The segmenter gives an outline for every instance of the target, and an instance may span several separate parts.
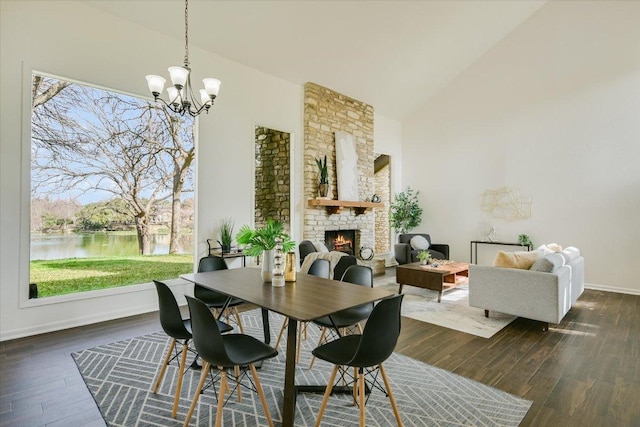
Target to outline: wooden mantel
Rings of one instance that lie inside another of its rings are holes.
[[[309,206],[316,207],[321,206],[326,207],[328,214],[337,214],[341,212],[343,207],[349,208],[353,208],[356,214],[359,215],[366,213],[371,209],[384,207],[383,203],[352,201],[345,201],[329,199],[309,199]]]

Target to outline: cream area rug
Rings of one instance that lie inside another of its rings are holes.
[[[462,285],[443,293],[442,302],[437,302],[438,292],[405,285],[403,289],[404,296],[402,307],[402,316],[471,334],[485,338],[489,338],[513,321],[517,317],[492,311],[489,318],[484,317],[484,310],[468,306],[468,285]],[[381,286],[398,291],[398,283],[388,283]]]

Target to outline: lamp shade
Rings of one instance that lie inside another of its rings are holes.
[[[173,85],[177,85],[182,87],[185,85],[189,72],[189,70],[185,68],[176,66],[173,66],[168,68],[170,75],[171,80]]]
[[[167,88],[167,92],[169,97],[169,102],[172,104],[176,104],[181,103],[180,96],[180,92],[173,86],[171,86]]]
[[[202,80],[206,90],[207,94],[217,96],[220,88],[221,82],[220,80],[213,78],[206,78]]]
[[[163,92],[164,86],[166,82],[166,79],[160,76],[156,75],[147,75],[146,78],[148,85],[150,91],[154,94],[159,94]]]
[[[199,91],[202,104],[210,103],[211,101],[209,94],[207,93],[205,89],[200,89]]]

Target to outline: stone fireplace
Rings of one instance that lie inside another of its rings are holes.
[[[304,210],[303,238],[312,241],[325,241],[329,249],[333,249],[334,243],[328,239],[324,232],[352,230],[356,231],[348,247],[354,255],[358,255],[360,246],[374,247],[375,217],[374,208],[365,212],[350,207],[334,210],[324,206],[310,206],[308,201],[318,197],[318,169],[315,160],[327,156],[330,188],[329,199],[337,199],[335,131],[343,131],[352,135],[356,146],[359,201],[369,201],[375,192],[374,171],[375,160],[373,135],[374,123],[374,110],[372,106],[316,84],[308,82],[305,86],[304,135]]]
[[[357,243],[357,230],[353,229],[348,230],[327,230],[324,232],[325,238],[325,244],[330,251],[335,251],[344,252],[350,255],[354,255],[356,253]]]

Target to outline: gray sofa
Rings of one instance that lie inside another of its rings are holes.
[[[549,323],[558,324],[563,318],[584,290],[584,259],[576,248],[568,248],[564,251],[548,254],[541,254],[530,270],[476,265],[469,265],[469,306],[484,309],[487,318],[490,310],[544,322],[543,330],[547,330]]]
[[[410,240],[415,236],[422,236],[426,238],[429,243],[429,247],[427,250],[431,255],[432,258],[439,259],[449,259],[449,244],[439,244],[431,243],[431,239],[429,234],[419,233],[410,233],[406,234],[400,234],[398,241],[394,246],[395,259],[400,265],[418,261],[417,255],[421,250],[414,250],[410,244]]]

